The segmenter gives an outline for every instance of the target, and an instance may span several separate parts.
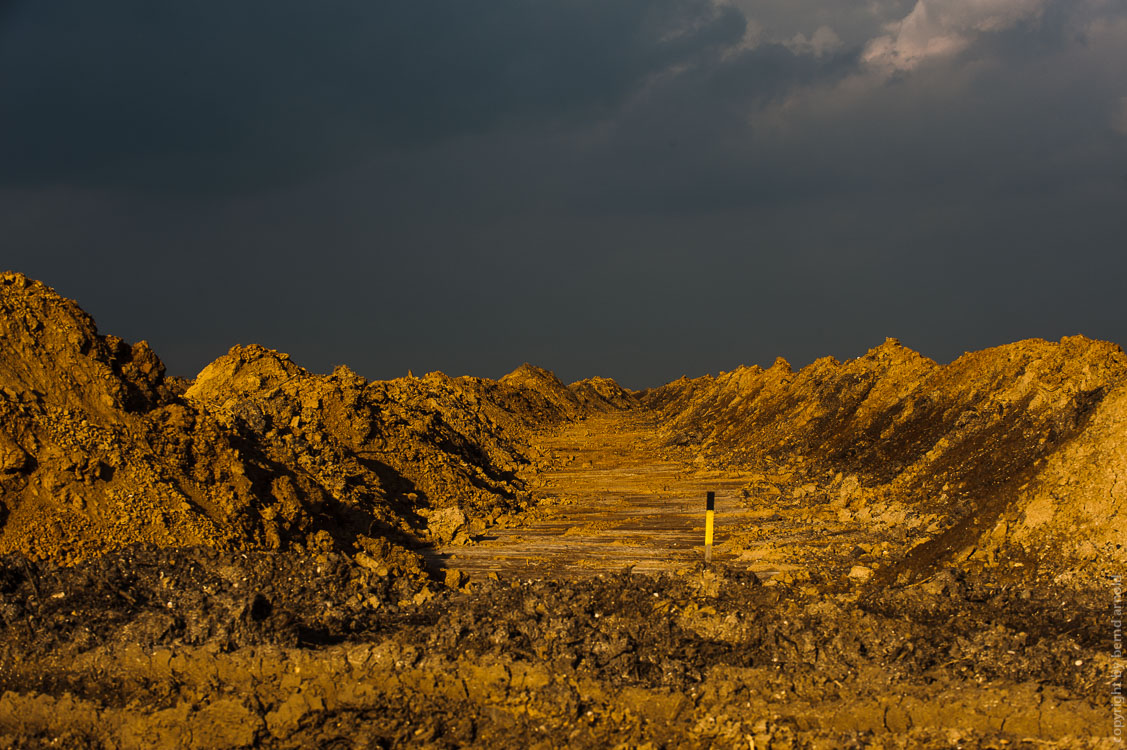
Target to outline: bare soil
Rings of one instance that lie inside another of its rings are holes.
[[[342,366],[328,376],[309,373],[279,351],[237,346],[191,380],[170,378],[150,347],[102,335],[76,304],[16,273],[0,276],[0,746],[102,748],[558,748],[1075,748],[1115,747],[1110,684],[1123,662],[1112,657],[1113,579],[1127,564],[1121,528],[1127,511],[1127,356],[1115,345],[1081,338],[1018,342],[939,365],[891,340],[855,361],[820,360],[797,372],[782,361],[634,393],[603,377],[568,385],[528,364],[498,381],[440,374],[371,383]],[[704,495],[717,492],[716,550],[712,565],[703,565]]]
[[[542,468],[525,476],[537,499],[535,509],[524,516],[518,526],[490,530],[467,546],[443,545],[431,559],[444,567],[475,575],[483,572],[560,577],[569,577],[621,571],[624,567],[640,573],[672,572],[699,563],[703,553],[705,492],[715,491],[718,516],[716,558],[718,562],[734,557],[723,542],[731,532],[762,516],[751,509],[740,495],[747,481],[737,472],[705,471],[687,464],[659,442],[653,414],[631,412],[600,415],[562,426],[558,431],[537,436],[535,443],[546,458]]]
[[[1102,747],[1108,745],[1106,610],[1102,592],[1015,583],[982,570],[946,569],[921,583],[884,585],[848,577],[854,566],[881,567],[881,541],[862,527],[826,526],[824,503],[761,504],[741,496],[744,474],[702,469],[678,449],[661,449],[653,421],[634,415],[592,418],[539,437],[549,463],[535,478],[543,501],[527,525],[485,533],[468,544],[424,550],[433,574],[429,580],[379,574],[332,548],[331,537],[305,550],[228,553],[205,549],[133,549],[67,568],[8,556],[0,572],[5,627],[0,675],[0,726],[12,747],[387,747]],[[717,562],[701,565],[702,490],[720,489]],[[785,560],[761,553],[787,549]]]

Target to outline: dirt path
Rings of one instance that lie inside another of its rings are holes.
[[[733,532],[765,520],[770,514],[748,507],[739,494],[748,481],[739,472],[698,471],[687,461],[670,458],[671,452],[658,444],[654,422],[631,413],[595,416],[579,423],[566,425],[557,433],[542,437],[539,444],[552,452],[554,468],[530,478],[541,501],[534,521],[518,528],[492,529],[473,546],[439,548],[432,559],[442,565],[471,573],[535,571],[536,575],[578,576],[619,571],[628,566],[641,573],[685,568],[703,559],[705,492],[716,492],[716,530],[714,559],[721,562],[734,556],[725,543]]]

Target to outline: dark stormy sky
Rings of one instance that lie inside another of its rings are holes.
[[[317,372],[342,362],[376,379],[431,370],[496,377],[526,360],[554,369],[566,380],[603,373],[636,387],[785,356],[798,366],[824,354],[855,357],[890,335],[942,362],[970,350],[1033,336],[1055,338],[1076,332],[1127,343],[1127,4],[1121,0],[323,0],[106,0],[0,0],[0,265],[41,278],[94,313],[102,331],[151,342],[175,373],[191,375],[235,343],[260,343],[286,351]]]

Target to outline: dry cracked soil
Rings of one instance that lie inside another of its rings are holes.
[[[820,360],[796,372],[783,360],[634,393],[603,377],[568,384],[528,364],[497,381],[435,374],[372,383],[343,367],[321,376],[262,346],[238,346],[190,380],[170,377],[150,348],[101,334],[77,304],[18,274],[2,274],[0,289],[0,745],[17,748],[617,748],[1118,748],[1114,692],[1123,661],[1113,650],[1117,579],[1127,565],[1121,528],[1127,501],[1127,356],[1115,345],[1082,338],[1017,342],[939,365],[891,340],[853,361]],[[704,493],[717,493],[715,559],[703,564]]]

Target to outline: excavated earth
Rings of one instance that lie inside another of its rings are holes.
[[[7,747],[387,748],[391,747],[1118,748],[1114,692],[1123,664],[1113,647],[1119,577],[1127,566],[1122,523],[1127,504],[1127,356],[1115,345],[1077,337],[1017,342],[939,365],[890,340],[854,361],[820,360],[796,372],[783,361],[633,393],[602,377],[569,385],[528,364],[498,381],[439,374],[372,383],[341,366],[328,376],[309,373],[283,354],[255,346],[237,346],[190,380],[170,377],[151,348],[100,334],[79,306],[20,274],[2,274],[0,295],[0,745]],[[717,493],[714,562],[702,563],[704,493]]]

